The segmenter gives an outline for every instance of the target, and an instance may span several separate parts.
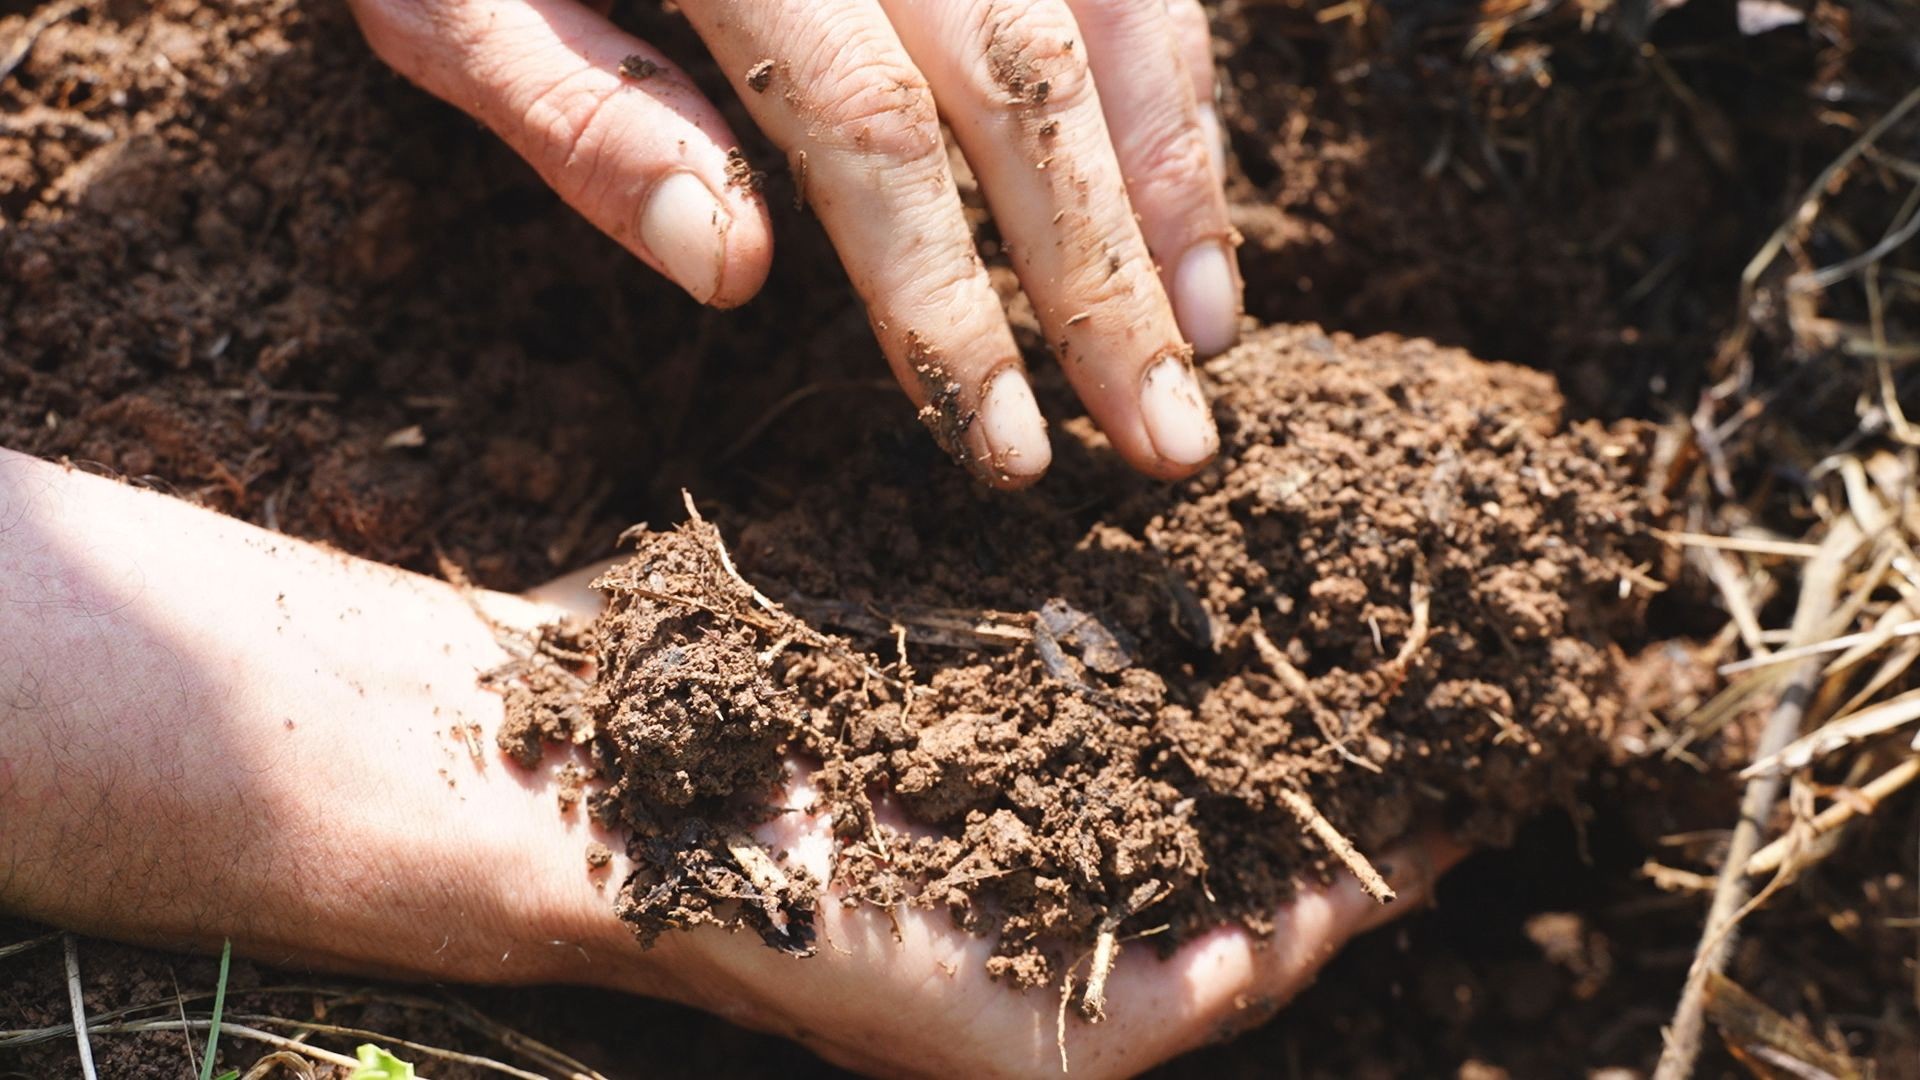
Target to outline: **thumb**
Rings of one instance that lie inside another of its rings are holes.
[[[374,51],[408,79],[481,120],[525,158],[563,199],[599,228],[702,302],[725,308],[745,302],[760,289],[769,268],[772,240],[765,206],[749,187],[728,180],[728,148],[738,145],[726,123],[681,70],[647,44],[625,33],[576,0],[351,0],[351,6]]]

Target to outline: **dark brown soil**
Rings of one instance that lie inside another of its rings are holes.
[[[786,498],[777,513],[736,524],[730,573],[712,525],[636,533],[637,554],[601,579],[612,604],[592,631],[598,679],[584,694],[563,678],[526,697],[502,742],[522,749],[528,727],[575,741],[553,718],[571,716],[593,734],[609,787],[599,811],[631,828],[638,871],[622,892],[622,913],[644,937],[705,921],[746,922],[782,948],[806,948],[812,882],[771,896],[728,839],[761,818],[790,752],[810,757],[843,842],[835,873],[850,896],[886,906],[909,897],[999,941],[990,968],[1025,986],[1059,981],[1058,954],[1082,955],[1098,934],[1169,923],[1166,947],[1228,920],[1262,931],[1302,874],[1322,880],[1344,871],[1299,819],[1299,794],[1364,850],[1379,850],[1422,822],[1443,823],[1469,845],[1505,845],[1517,823],[1550,801],[1567,805],[1619,718],[1620,635],[1637,636],[1654,548],[1637,488],[1649,434],[1643,425],[1563,427],[1561,401],[1545,376],[1420,342],[1334,337],[1304,328],[1270,330],[1206,367],[1222,426],[1223,461],[1173,489],[1144,486],[1083,426],[1044,493],[1012,498],[978,490],[959,476],[903,477],[886,444]],[[876,821],[873,799],[884,795],[930,833],[907,834]],[[748,583],[786,609],[758,606]]]
[[[479,127],[403,85],[369,56],[339,4],[306,0],[95,0],[38,26],[53,4],[0,0],[0,62],[29,23],[39,31],[0,83],[0,443],[114,472],[296,535],[430,572],[442,552],[484,585],[514,589],[604,554],[625,522],[678,520],[680,488],[696,489],[754,579],[820,600],[863,584],[824,558],[817,579],[772,558],[753,534],[859,536],[890,560],[905,536],[946,536],[908,511],[925,482],[962,487],[888,382],[865,321],[811,221],[788,208],[795,177],[749,135],[748,165],[765,170],[782,251],[764,296],[724,315],[697,308],[575,218]],[[1915,83],[1912,13],[1879,0],[1808,4],[1809,22],[1752,38],[1735,28],[1736,0],[1691,0],[1641,27],[1636,4],[1214,2],[1249,310],[1262,321],[1422,336],[1555,372],[1575,417],[1692,413],[1705,381],[1733,374],[1773,418],[1827,436],[1851,421],[1859,360],[1762,334],[1732,371],[1705,363],[1737,317],[1780,319],[1780,311],[1737,306],[1739,272],[1816,172]],[[1475,857],[1442,884],[1438,908],[1356,943],[1279,1020],[1236,1044],[1173,1065],[1178,1075],[1563,1076],[1648,1067],[1699,929],[1701,898],[1657,891],[1636,873],[1648,857],[1710,871],[1734,807],[1744,731],[1703,749],[1702,770],[1645,761],[1647,719],[1625,716],[1572,812],[1522,829],[1512,851]],[[1913,810],[1909,794],[1753,919],[1731,973],[1775,1007],[1895,1077],[1915,1073]],[[684,1010],[580,991],[465,993],[613,1075],[819,1075],[828,1071],[793,1049]],[[1687,639],[1713,634],[1725,617],[1685,582],[1648,611],[1649,642],[1616,698],[1668,719],[1718,686]],[[1089,536],[1098,517],[1138,543],[1166,505],[1144,488],[1123,508],[1092,455],[1063,439],[1062,474],[1012,506],[1029,519],[1061,507],[1053,535]],[[91,1009],[210,990],[211,964],[83,942]],[[804,518],[793,497],[852,456],[893,463],[861,528]],[[66,1008],[57,947],[0,959],[0,1019],[56,1023]],[[1314,679],[1379,663],[1349,623],[1318,626],[1265,622],[1321,652]],[[1242,643],[1217,654],[1192,645],[1191,673],[1151,656],[1167,694],[1254,678]],[[114,1075],[186,1076],[180,1038],[154,1034],[116,1044]],[[621,2],[615,16],[680,60],[702,55],[685,24],[651,3]],[[1906,198],[1901,171],[1879,163],[1841,198],[1877,230]],[[331,1007],[366,1027],[456,1044],[432,1011]],[[1074,413],[1004,269],[997,269],[1052,416]],[[1804,516],[1762,456],[1733,464],[1762,517]],[[0,1071],[74,1075],[70,1043],[0,1052]],[[1867,234],[1817,228],[1792,258],[1800,268],[1845,258]],[[931,563],[865,586],[886,601],[943,584]],[[1369,595],[1388,645],[1411,583],[1401,562],[1391,588]],[[910,644],[920,693],[966,653]],[[1062,647],[1071,672],[1100,688],[1138,675],[1090,671],[1085,636]],[[1230,635],[1250,608],[1230,592],[1203,595]],[[243,1007],[309,1018],[316,1000],[242,998]],[[722,73],[689,64],[746,134]],[[1066,594],[1077,611],[1121,619],[1105,595]],[[1059,591],[1014,581],[1026,618]],[[896,660],[866,627],[839,626],[861,650]],[[955,560],[961,596],[993,576]],[[1220,565],[1211,550],[1180,553],[1189,572]],[[905,749],[901,731],[875,731],[874,752]],[[1885,150],[1914,159],[1914,133],[1904,128]],[[997,264],[997,237],[981,216],[983,251]],[[1724,1054],[1703,1075],[1734,1075]]]

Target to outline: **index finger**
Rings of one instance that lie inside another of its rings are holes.
[[[811,0],[772,4],[747,0],[684,0],[682,7],[767,135],[787,153],[794,175],[837,249],[893,370],[942,447],[992,484],[1016,488],[1037,479],[1052,461],[1047,434],[1010,328],[975,247],[949,166],[932,93],[875,0]]]

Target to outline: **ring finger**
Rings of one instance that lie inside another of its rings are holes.
[[[982,186],[1016,269],[1048,339],[1085,405],[1119,452],[1142,470],[1170,480],[1191,473],[1215,453],[1219,440],[1192,369],[1191,357],[1129,197],[1088,56],[1093,46],[1066,0],[881,0],[935,95]],[[1183,71],[1170,89],[1192,115],[1191,92]],[[1211,183],[1203,146],[1197,136],[1187,141],[1198,155],[1200,183]],[[1124,101],[1133,73],[1115,73],[1116,92]],[[1177,61],[1169,34],[1161,42],[1170,69]],[[1177,126],[1182,110],[1175,108],[1165,122]],[[1138,0],[1158,6],[1164,20],[1164,0]]]

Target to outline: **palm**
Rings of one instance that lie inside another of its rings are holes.
[[[1061,1024],[1061,994],[1044,990],[1019,991],[989,978],[985,966],[993,942],[956,927],[944,912],[911,907],[887,910],[827,903],[817,915],[817,954],[800,960],[765,947],[751,935],[705,930],[665,940],[673,967],[690,976],[685,997],[734,1020],[795,1037],[841,1065],[887,1074],[1037,1075],[1061,1071],[1063,1052],[1074,1076],[1129,1074],[1263,1019],[1305,985],[1346,939],[1418,903],[1440,865],[1453,859],[1454,849],[1437,841],[1411,845],[1386,860],[1405,899],[1390,908],[1380,907],[1349,880],[1304,892],[1281,913],[1276,933],[1264,943],[1238,928],[1223,928],[1187,943],[1165,962],[1144,945],[1123,950],[1106,985],[1108,1020],[1095,1026],[1069,1014]],[[815,799],[802,770],[786,794],[790,812],[760,830],[759,838],[786,863],[829,881],[832,841],[828,819],[805,812]],[[1089,965],[1077,968],[1076,981],[1084,985]]]

